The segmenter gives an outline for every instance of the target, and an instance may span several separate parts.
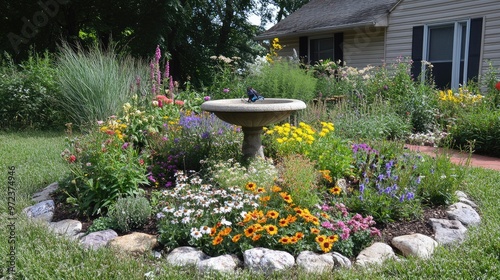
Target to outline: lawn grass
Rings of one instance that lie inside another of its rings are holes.
[[[317,279],[495,279],[500,270],[500,213],[498,206],[500,195],[497,188],[500,177],[500,172],[477,168],[470,168],[462,189],[479,205],[483,221],[479,227],[469,229],[467,241],[458,246],[440,247],[430,261],[410,258],[400,262],[392,261],[369,270],[363,269],[338,270],[332,274],[312,275],[293,269],[276,274],[271,277],[245,271],[236,275],[202,275],[192,268],[174,268],[166,265],[164,259],[156,260],[149,256],[138,259],[130,258],[126,256],[118,257],[108,249],[93,251],[85,251],[75,242],[60,239],[47,232],[44,227],[26,220],[20,213],[23,208],[32,204],[29,199],[34,192],[59,179],[68,171],[65,164],[59,157],[65,146],[63,133],[22,132],[24,133],[0,133],[0,192],[0,225],[0,278],[7,273],[5,269],[10,246],[7,209],[7,198],[8,166],[16,166],[16,209],[15,232],[16,240],[15,244],[17,279],[150,279],[143,276],[149,272],[154,272],[154,279]]]

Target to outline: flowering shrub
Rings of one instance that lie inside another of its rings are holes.
[[[272,41],[269,52],[266,56],[266,59],[269,63],[273,63],[275,59],[279,58],[278,57],[278,52],[283,49],[282,45],[279,42],[279,38],[274,38]]]
[[[363,218],[359,215],[350,216],[345,207],[325,207],[311,210],[295,204],[293,198],[278,186],[260,187],[252,182],[247,183],[245,189],[234,187],[221,189],[209,184],[204,184],[198,176],[190,177],[178,172],[176,186],[173,190],[163,192],[163,201],[159,205],[164,208],[157,214],[161,242],[170,248],[182,245],[196,246],[206,253],[213,256],[230,253],[241,254],[244,250],[254,247],[263,247],[288,251],[295,255],[304,250],[310,250],[320,252],[328,252],[337,246],[347,255],[352,257],[355,247],[352,243],[362,240],[360,247],[366,246],[378,232],[370,226],[375,224],[370,217]],[[325,213],[329,210],[332,214]],[[339,245],[335,243],[346,243]]]
[[[320,122],[317,129],[305,123],[301,122],[298,127],[286,123],[282,125],[278,125],[271,128],[265,128],[265,133],[263,138],[263,142],[266,147],[268,153],[280,157],[293,154],[301,154],[316,162],[317,169],[326,170],[330,170],[332,176],[338,179],[349,173],[351,157],[351,152],[345,142],[338,138],[333,134],[334,128],[333,124],[329,122]]]
[[[67,196],[67,202],[75,206],[79,212],[89,215],[104,213],[119,197],[142,194],[143,190],[139,186],[147,183],[146,176],[146,163],[148,155],[140,152],[134,148],[134,144],[124,141],[120,129],[120,125],[117,121],[115,130],[109,129],[105,131],[98,130],[82,137],[69,140],[69,148],[64,150],[61,155],[69,164],[71,173],[62,186],[63,191]]]
[[[216,160],[222,158],[239,156],[242,134],[238,128],[222,121],[210,113],[196,114],[188,114],[181,112],[178,120],[172,120],[163,124],[161,130],[154,136],[150,147],[152,151],[152,165],[147,169],[151,172],[148,178],[153,186],[170,187],[175,180],[174,175],[178,170],[200,170],[201,166],[200,161],[210,159]]]
[[[396,159],[387,159],[380,155],[378,151],[366,144],[354,144],[352,147],[354,155],[354,162],[355,168],[358,172],[357,177],[359,180],[358,186],[348,197],[346,203],[351,210],[357,212],[371,215],[379,222],[386,223],[396,220],[416,218],[420,215],[421,209],[420,199],[416,196],[422,178],[416,170],[415,160],[412,155],[406,154]]]

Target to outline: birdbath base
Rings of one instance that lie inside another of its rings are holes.
[[[246,159],[257,157],[265,158],[264,156],[262,144],[261,135],[263,131],[263,127],[241,127],[244,134],[243,144],[242,145],[242,149],[243,157]]]

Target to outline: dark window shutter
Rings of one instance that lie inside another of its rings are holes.
[[[340,60],[342,63],[343,59],[343,44],[344,40],[343,37],[343,33],[335,33],[334,36],[334,62],[336,62]]]
[[[306,36],[302,36],[304,37],[299,37],[299,59],[305,63],[307,63],[309,62],[308,55],[308,37]]]
[[[476,19],[471,19],[470,32],[469,50],[468,63],[467,76],[467,80],[471,80],[476,78],[479,74],[479,69],[481,53],[482,36],[483,22],[483,18],[474,18]]]
[[[414,79],[417,79],[421,72],[423,47],[423,42],[424,26],[415,26],[414,28],[413,26],[412,41],[412,54],[411,58],[413,62],[411,72]]]

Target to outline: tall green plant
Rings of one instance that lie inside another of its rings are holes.
[[[119,56],[112,44],[105,50],[97,44],[85,51],[80,45],[74,47],[64,42],[59,49],[58,66],[61,89],[60,104],[68,115],[76,125],[80,125],[106,119],[106,118],[119,112],[122,106],[134,92],[130,89],[135,85],[143,87],[140,81],[146,80],[148,68],[144,63],[127,56]]]
[[[249,76],[247,80],[248,86],[251,86],[261,93],[264,97],[287,98],[292,98],[307,101],[312,100],[316,94],[316,85],[317,81],[311,73],[307,73],[304,69],[300,68],[300,64],[284,60],[278,60],[271,64],[264,64],[259,71]]]

